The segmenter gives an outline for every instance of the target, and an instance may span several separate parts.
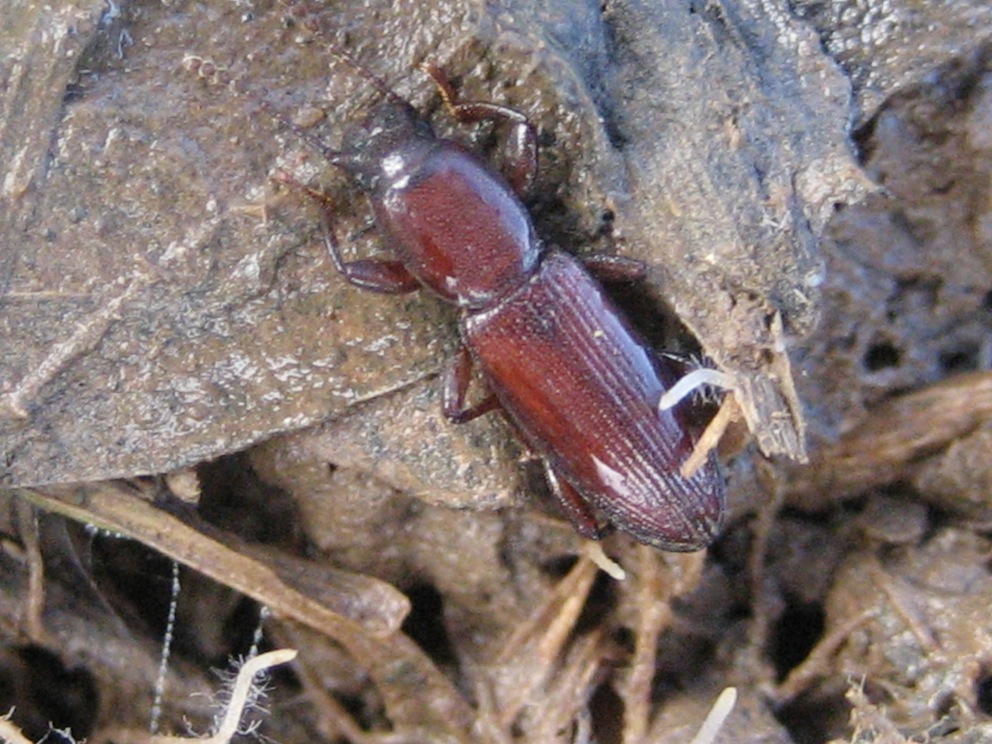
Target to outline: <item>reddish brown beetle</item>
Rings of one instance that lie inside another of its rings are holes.
[[[552,488],[578,532],[589,538],[601,536],[593,507],[603,513],[614,526],[646,544],[673,551],[691,551],[706,547],[718,533],[725,508],[724,486],[712,458],[689,479],[678,472],[696,440],[679,409],[660,411],[657,402],[678,378],[677,364],[655,354],[637,335],[576,257],[540,242],[520,198],[533,184],[536,171],[536,140],[532,126],[520,112],[490,103],[459,103],[439,68],[428,66],[450,111],[461,121],[495,120],[512,126],[512,152],[505,177],[453,142],[436,137],[428,123],[405,101],[341,52],[335,51],[384,92],[387,100],[373,107],[362,124],[346,132],[341,150],[330,149],[280,116],[280,120],[318,148],[329,162],[349,174],[371,200],[379,229],[398,259],[344,261],[331,229],[331,208],[324,209],[324,240],[337,268],[349,283],[377,292],[402,293],[425,287],[460,309],[462,348],[444,376],[444,412],[452,421],[465,422],[495,408],[503,411],[525,443],[545,461]],[[477,366],[492,395],[469,409],[464,403],[473,365]],[[592,267],[622,274],[622,261],[596,261]]]

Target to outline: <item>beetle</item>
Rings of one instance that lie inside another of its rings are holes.
[[[333,149],[264,104],[279,120],[317,148],[331,165],[344,171],[370,199],[377,226],[396,258],[345,260],[333,230],[333,209],[323,200],[322,235],[334,265],[348,283],[367,290],[400,295],[423,287],[459,309],[461,348],[443,374],[443,412],[453,422],[465,422],[500,409],[524,443],[544,461],[551,489],[580,535],[597,540],[604,534],[596,515],[643,543],[671,551],[693,551],[708,546],[719,532],[725,509],[724,485],[713,457],[688,479],[679,470],[697,441],[682,405],[661,411],[658,400],[679,378],[679,364],[655,353],[630,325],[583,263],[569,253],[540,241],[522,199],[534,183],[537,165],[536,135],[532,124],[518,111],[489,102],[461,102],[441,69],[430,62],[423,68],[433,78],[449,111],[461,122],[492,120],[512,127],[505,175],[456,143],[436,136],[426,118],[342,50],[331,50],[384,92],[384,100],[371,107],[362,123],[346,130],[340,149]],[[587,262],[593,270],[613,276],[631,273],[625,260],[607,257]],[[474,406],[465,405],[473,368],[477,368],[490,394]]]

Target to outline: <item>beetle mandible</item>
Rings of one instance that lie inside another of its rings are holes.
[[[597,510],[614,526],[643,543],[672,551],[693,551],[709,545],[719,531],[725,509],[724,486],[713,457],[689,479],[678,471],[693,449],[696,438],[681,409],[659,410],[658,400],[679,378],[679,364],[658,355],[639,337],[579,259],[538,239],[522,198],[534,183],[537,164],[535,128],[521,112],[489,102],[460,102],[440,68],[428,62],[423,68],[435,81],[448,110],[461,122],[491,120],[511,126],[511,152],[503,175],[455,142],[438,137],[413,107],[342,50],[331,50],[381,90],[385,100],[371,107],[363,122],[345,132],[341,149],[333,150],[276,112],[274,116],[320,150],[329,163],[345,172],[370,198],[378,228],[397,259],[344,260],[331,226],[332,209],[325,205],[322,223],[325,243],[335,266],[348,282],[365,289],[397,295],[424,287],[460,309],[461,348],[443,375],[443,411],[450,420],[463,423],[494,409],[502,411],[525,444],[544,460],[551,489],[579,533],[594,540],[602,536]],[[490,391],[480,403],[466,408],[466,393],[475,366]],[[617,264],[608,260],[591,264],[608,271]]]

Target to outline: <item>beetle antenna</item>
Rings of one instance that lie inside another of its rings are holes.
[[[321,154],[328,162],[342,168],[345,158],[341,151],[333,149],[312,133],[304,129],[293,121],[284,113],[273,106],[267,101],[253,96],[254,100],[265,113]]]
[[[393,90],[385,81],[362,64],[349,53],[339,46],[331,39],[314,13],[301,0],[281,0],[282,4],[286,7],[289,15],[295,22],[308,31],[323,38],[327,45],[327,50],[330,54],[350,67],[381,93],[394,102],[410,106],[409,102]]]
[[[345,167],[347,159],[343,153],[330,147],[313,134],[300,126],[254,91],[240,88],[231,77],[227,69],[199,56],[187,54],[182,63],[186,69],[213,84],[227,86],[252,103],[281,126],[290,131],[322,155],[328,162],[339,167]],[[327,51],[335,58],[346,64],[391,101],[410,107],[410,103],[391,88],[384,79],[374,73],[331,39],[316,15],[303,0],[280,0],[292,21],[310,33],[321,36],[327,46]]]

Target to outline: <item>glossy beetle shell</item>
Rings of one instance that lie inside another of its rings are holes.
[[[694,441],[685,424],[671,411],[658,411],[657,404],[661,395],[674,381],[661,362],[629,328],[624,319],[577,260],[556,250],[546,255],[537,273],[519,290],[490,309],[466,315],[462,322],[463,336],[493,393],[528,444],[589,502],[602,511],[615,526],[647,544],[674,551],[697,550],[711,543],[719,530],[724,509],[724,486],[712,463],[687,480],[678,473],[679,466],[692,451]]]
[[[703,548],[717,535],[724,510],[724,486],[712,459],[689,480],[678,472],[695,445],[691,431],[677,412],[657,410],[662,393],[676,381],[675,364],[657,357],[630,329],[629,325],[578,261],[557,250],[546,250],[536,236],[526,209],[505,178],[453,143],[438,139],[407,103],[390,100],[374,108],[363,123],[346,136],[343,151],[323,150],[330,161],[350,173],[369,195],[380,226],[400,261],[363,260],[344,262],[331,232],[324,235],[336,265],[355,285],[384,292],[409,291],[420,283],[462,309],[462,342],[481,372],[504,412],[532,449],[545,459],[560,487],[555,492],[579,532],[594,537],[600,533],[589,504],[639,541],[668,550],[685,551]],[[456,365],[446,389],[445,411],[453,420],[466,420],[491,407],[463,408],[469,370]]]
[[[440,141],[427,158],[399,171],[392,185],[383,189],[374,201],[377,220],[397,254],[413,274],[447,301],[473,308],[486,307],[533,272],[539,257],[538,243],[527,211],[498,174],[479,162],[477,158],[451,143]]]

